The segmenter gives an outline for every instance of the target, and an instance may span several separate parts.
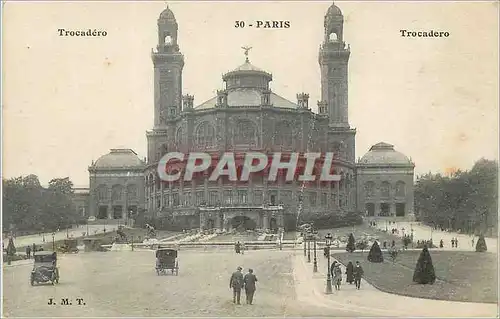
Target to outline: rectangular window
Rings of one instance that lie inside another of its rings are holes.
[[[202,191],[197,191],[196,194],[196,205],[200,205],[205,204],[204,192]]]
[[[225,190],[223,193],[223,200],[224,204],[229,205],[231,205],[233,202],[232,194],[232,190]]]
[[[214,206],[218,205],[218,191],[210,191],[209,194],[209,205]]]
[[[184,205],[185,206],[191,206],[192,204],[192,193],[190,192],[185,192],[184,195],[184,200],[185,198]]]
[[[255,190],[254,193],[253,203],[257,205],[262,205],[263,203],[263,192],[260,190]]]
[[[248,200],[247,199],[247,191],[245,190],[238,190],[238,203],[241,204],[247,204]]]
[[[322,193],[321,196],[321,206],[327,206],[327,195],[326,193]]]
[[[277,191],[273,190],[271,191],[269,191],[269,200],[268,198],[269,205],[274,206],[278,204],[278,196]]]
[[[175,207],[179,206],[180,202],[179,195],[179,193],[173,193],[173,206]]]
[[[309,200],[310,206],[314,207],[315,205],[316,207],[316,202],[317,196],[315,192],[311,192],[310,194],[309,192]]]

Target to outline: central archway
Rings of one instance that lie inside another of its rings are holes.
[[[232,229],[243,230],[255,230],[257,226],[256,222],[252,219],[246,216],[234,216],[230,221],[230,222]]]

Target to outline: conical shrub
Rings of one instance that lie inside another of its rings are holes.
[[[16,249],[13,240],[12,236],[11,238],[10,236],[9,241],[6,251],[9,256],[13,256],[16,252]]]
[[[432,284],[435,282],[436,278],[435,272],[430,254],[427,247],[424,247],[420,255],[416,265],[413,277],[413,282],[420,284]]]
[[[377,241],[375,241],[372,246],[370,250],[367,258],[369,262],[379,263],[383,262],[383,255],[379,245]]]
[[[352,232],[351,232],[348,238],[348,242],[346,246],[346,251],[349,252],[354,252],[356,248],[355,247],[355,239]]]
[[[484,236],[482,235],[481,234],[476,244],[476,252],[485,252],[487,251],[487,247]]]

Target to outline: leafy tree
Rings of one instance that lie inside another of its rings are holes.
[[[435,282],[436,278],[435,272],[430,254],[427,247],[424,247],[420,255],[416,265],[413,277],[413,282],[420,284],[432,284]]]
[[[415,205],[417,216],[421,221],[430,225],[456,230],[460,229],[472,233],[483,233],[487,231],[494,233],[498,226],[498,187],[497,183],[498,175],[498,162],[480,158],[469,171],[456,171],[445,176],[438,174],[428,174],[419,176],[415,185]]]
[[[353,233],[350,233],[350,234],[348,238],[348,242],[346,246],[346,251],[351,253],[355,251],[356,247],[355,248],[356,244],[355,239]]]
[[[7,228],[19,231],[30,230],[28,231],[54,230],[68,226],[78,220],[79,217],[72,201],[73,185],[68,178],[61,178],[50,180],[48,188],[42,187],[36,175],[31,175],[4,180],[2,180],[3,188],[3,223]]]
[[[482,235],[481,234],[476,244],[476,252],[485,252],[487,251],[487,247],[484,236]]]
[[[383,255],[379,245],[377,241],[375,241],[372,246],[370,250],[367,258],[369,262],[378,263],[384,262],[383,261]]]

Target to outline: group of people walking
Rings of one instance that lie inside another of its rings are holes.
[[[242,267],[238,267],[236,271],[231,275],[229,286],[230,289],[233,289],[233,303],[240,305],[241,291],[244,288],[246,296],[246,303],[252,306],[253,298],[256,288],[256,282],[258,281],[256,276],[253,272],[253,269],[249,268],[247,274],[243,275],[242,271]]]
[[[356,289],[360,290],[360,285],[364,272],[362,267],[358,261],[355,262],[355,266],[350,260],[346,267],[346,281],[350,284],[355,283]],[[341,264],[334,260],[330,268],[330,272],[336,290],[340,290],[342,279],[342,275]]]

